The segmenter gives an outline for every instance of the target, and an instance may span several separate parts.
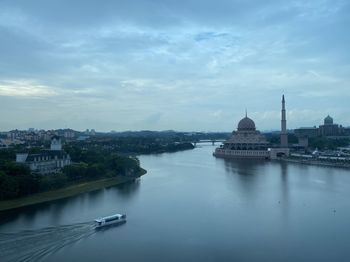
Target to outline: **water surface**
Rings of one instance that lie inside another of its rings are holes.
[[[342,169],[262,161],[227,161],[212,157],[213,146],[205,145],[193,150],[168,154],[140,156],[141,164],[149,172],[137,182],[84,194],[69,198],[0,214],[0,243],[1,261],[97,261],[103,259],[107,261],[291,261],[350,261],[350,171]],[[91,222],[94,218],[115,213],[127,213],[128,223],[105,230],[95,231]]]

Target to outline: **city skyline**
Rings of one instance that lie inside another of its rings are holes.
[[[349,54],[350,38],[348,34],[350,3],[341,0],[301,1],[221,1],[217,3],[196,0],[188,1],[105,1],[103,5],[97,1],[62,1],[56,2],[4,0],[0,4],[0,123],[0,131],[33,127],[39,129],[71,128],[75,130],[95,129],[99,131],[149,130],[214,131],[231,132],[245,113],[245,108],[260,130],[280,130],[280,99],[283,93],[286,97],[287,129],[319,125],[328,114],[334,118],[335,123],[350,126],[348,102],[350,98]]]
[[[188,133],[195,132],[204,132],[213,133],[217,132],[221,133],[230,133],[230,130],[219,131],[211,130],[213,131],[201,130],[178,130],[172,129],[154,130],[150,129],[128,130],[106,130],[108,131],[101,130],[97,130],[97,132],[94,128],[78,129],[74,129],[69,127],[47,128],[24,127],[23,129],[18,128],[6,130],[1,130],[0,128],[0,132],[20,131],[34,132],[43,131],[68,130],[76,132],[85,133],[111,133],[118,132],[116,133],[131,132],[140,132],[144,131],[159,132],[190,132]],[[314,124],[313,122],[306,126],[302,126],[295,128],[288,128],[286,129],[288,132],[306,128],[313,128],[317,129],[318,127],[322,125],[325,120],[330,117],[333,119],[329,114],[318,123]],[[280,129],[276,128],[277,129],[268,129],[260,130],[264,133],[273,132],[280,132]],[[342,128],[350,128],[348,125],[337,122],[333,124]],[[248,116],[247,111],[245,116]],[[232,127],[235,129],[237,126]]]

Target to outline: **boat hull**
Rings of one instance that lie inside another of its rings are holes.
[[[96,230],[105,229],[121,225],[127,222],[125,221],[127,220],[123,220],[115,222],[110,222],[106,223],[103,225],[96,225],[95,223],[95,228]]]
[[[126,221],[126,215],[118,214],[117,214],[103,218],[95,219],[95,228],[99,228],[108,226],[116,224],[125,223]]]

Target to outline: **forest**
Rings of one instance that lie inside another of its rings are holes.
[[[77,183],[118,176],[140,176],[143,171],[137,158],[111,152],[100,147],[95,147],[92,149],[86,149],[76,146],[71,146],[66,149],[72,158],[73,164],[63,168],[61,172],[43,175],[31,172],[27,166],[22,164],[18,164],[13,161],[15,158],[15,151],[11,149],[7,150],[5,149],[0,151],[0,200],[6,200],[26,196],[31,194],[60,188]]]

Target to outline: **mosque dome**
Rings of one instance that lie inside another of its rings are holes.
[[[256,129],[254,121],[246,116],[247,117],[245,117],[239,121],[238,126],[238,131],[255,131]]]
[[[324,120],[324,124],[327,125],[332,125],[333,123],[333,118],[328,115]]]

